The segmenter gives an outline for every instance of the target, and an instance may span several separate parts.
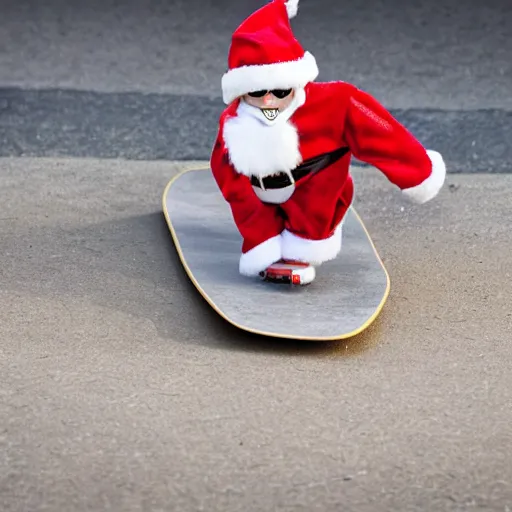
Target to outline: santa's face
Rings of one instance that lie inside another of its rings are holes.
[[[302,160],[298,130],[291,118],[294,112],[305,102],[306,97],[304,88],[297,88],[284,95],[277,90],[277,94],[264,91],[259,97],[247,94],[242,97],[235,116],[228,118],[224,126],[223,135],[231,162],[237,171],[248,176],[260,178],[283,172],[288,173],[294,169]],[[263,201],[277,203],[287,200],[293,192],[294,185],[281,189],[263,191],[262,188],[255,187],[255,192]],[[272,121],[263,111],[270,108],[278,108],[278,114]]]
[[[267,120],[272,121],[276,119],[280,113],[286,109],[291,103],[294,97],[294,89],[278,89],[280,90],[264,91],[257,91],[246,94],[243,98],[248,104],[260,109]]]

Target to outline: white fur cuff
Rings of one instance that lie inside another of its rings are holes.
[[[341,250],[342,242],[342,223],[340,223],[331,237],[321,240],[309,240],[297,236],[287,230],[283,231],[282,236],[282,255],[284,259],[296,260],[306,262],[312,265],[318,265],[326,261],[332,260],[338,255]]]
[[[446,175],[446,167],[443,159],[440,153],[431,150],[427,150],[427,153],[432,163],[432,170],[431,175],[420,184],[403,190],[404,195],[413,202],[420,204],[429,201],[437,195],[444,183]]]
[[[249,276],[255,276],[272,264],[281,259],[281,237],[278,235],[263,242],[247,252],[241,255],[239,265],[239,270],[241,274]]]

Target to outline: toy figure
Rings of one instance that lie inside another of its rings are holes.
[[[349,170],[351,155],[377,168],[413,202],[423,203],[435,197],[444,183],[446,170],[442,156],[436,151],[427,150],[371,96],[353,85],[340,81],[324,83],[314,82],[318,74],[315,57],[303,49],[292,33],[289,20],[297,14],[298,0],[273,0],[249,16],[233,34],[228,61],[230,67],[222,78],[223,99],[227,106],[220,118],[218,135],[211,156],[211,170],[225,200],[229,203],[235,223],[243,239],[239,270],[242,275],[254,276],[271,271],[274,264],[301,262],[308,271],[306,282],[311,282],[315,276],[314,267],[337,257],[341,249],[343,219],[353,200],[354,189]]]

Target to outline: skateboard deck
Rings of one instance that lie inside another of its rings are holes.
[[[359,334],[377,318],[388,296],[390,288],[389,276],[360,217],[352,207],[348,211],[343,227],[342,250],[336,259],[316,267],[316,280],[305,286],[284,285],[264,281],[257,276],[253,278],[238,274],[242,240],[234,222],[229,205],[222,196],[210,170],[206,168],[185,171],[174,178],[167,184],[162,199],[164,215],[184,270],[200,294],[219,315],[238,328],[257,334],[281,338],[323,341],[344,339]]]

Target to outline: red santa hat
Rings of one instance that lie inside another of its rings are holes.
[[[273,0],[249,16],[234,32],[228,58],[229,70],[222,76],[222,85],[223,99],[226,104],[249,92],[259,90],[300,88],[316,78],[319,72],[314,56],[303,49],[292,33],[289,20],[297,14],[299,0]]]

